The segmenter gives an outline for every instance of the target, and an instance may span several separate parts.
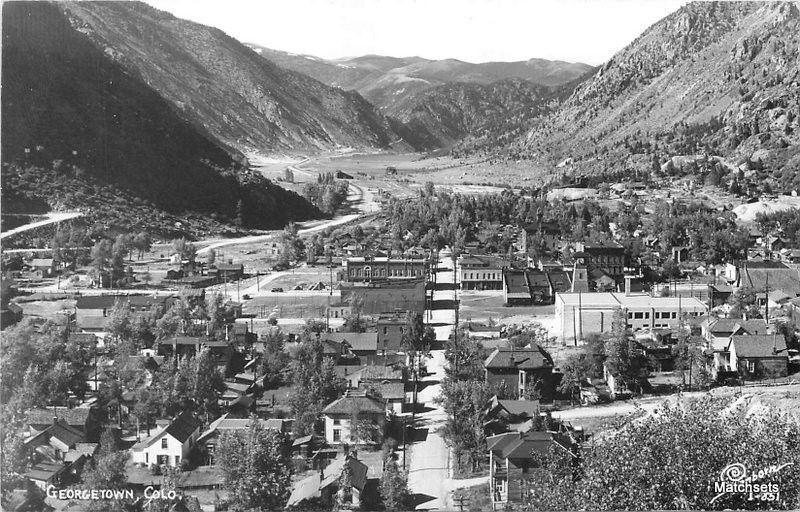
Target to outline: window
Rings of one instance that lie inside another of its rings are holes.
[[[644,314],[644,318],[647,319],[651,318],[650,317],[650,313],[649,312],[645,312]]]
[[[634,315],[634,319],[642,319],[643,317],[643,313],[641,312],[635,312]]]
[[[341,423],[341,419],[339,418],[334,418],[333,421],[333,425],[340,425]]]
[[[175,465],[178,466],[180,465],[180,456],[175,456]]]
[[[161,448],[163,449],[167,449],[168,447],[168,439],[165,437],[161,439]]]
[[[149,464],[149,452],[145,452],[145,464]]]
[[[672,312],[671,314],[671,318],[674,319],[678,318],[677,317],[677,312]]]
[[[755,367],[755,361],[749,360],[747,362],[747,369],[749,373],[754,373],[756,368]]]
[[[333,432],[333,442],[340,442],[341,440],[341,430],[339,429],[334,429]]]

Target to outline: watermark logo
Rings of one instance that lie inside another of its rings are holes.
[[[730,463],[722,469],[718,480],[713,483],[714,490],[717,494],[711,499],[710,504],[727,495],[744,495],[748,501],[778,501],[780,497],[780,486],[773,482],[764,483],[763,480],[776,474],[794,463],[787,463],[779,465],[771,465],[753,472],[748,472],[746,465],[739,463]]]
[[[86,501],[136,499],[133,489],[58,489],[53,485],[49,485],[46,489],[46,493],[47,497],[60,500],[79,500]],[[153,486],[149,486],[144,489],[145,506],[156,500],[167,500],[171,501],[177,499],[178,495],[175,490],[167,489],[158,489]]]

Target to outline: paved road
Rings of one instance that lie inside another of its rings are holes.
[[[61,222],[82,216],[84,214],[80,212],[54,212],[48,214],[46,219],[23,225],[4,232],[0,233],[0,239],[1,239],[23,232],[51,224]]]

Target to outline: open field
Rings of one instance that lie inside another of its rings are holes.
[[[460,302],[460,321],[486,321],[490,318],[505,324],[514,323],[522,323],[527,319],[526,323],[535,322],[543,322],[554,315],[554,305],[528,306],[520,306],[508,307],[503,305],[503,296],[502,291],[459,291],[458,295]]]

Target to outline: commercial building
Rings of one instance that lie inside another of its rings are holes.
[[[502,258],[483,255],[466,255],[460,258],[459,263],[461,278],[461,288],[465,290],[500,290],[503,286],[503,274],[504,262]]]
[[[557,293],[555,303],[556,337],[565,342],[578,342],[589,334],[610,332],[615,314],[622,309],[625,313],[628,327],[634,331],[643,329],[674,328],[678,327],[682,316],[698,317],[707,314],[707,305],[696,298],[668,297],[655,297],[645,294],[630,294],[607,292],[605,293]]]
[[[349,303],[351,295],[361,296],[362,313],[370,315],[398,311],[411,311],[423,313],[425,309],[425,285],[423,279],[399,282],[341,283],[341,302]]]
[[[353,282],[362,282],[367,281],[423,279],[426,275],[427,265],[427,260],[423,258],[364,257],[363,257],[351,257],[343,260],[342,264],[343,268],[342,277],[344,281]]]

